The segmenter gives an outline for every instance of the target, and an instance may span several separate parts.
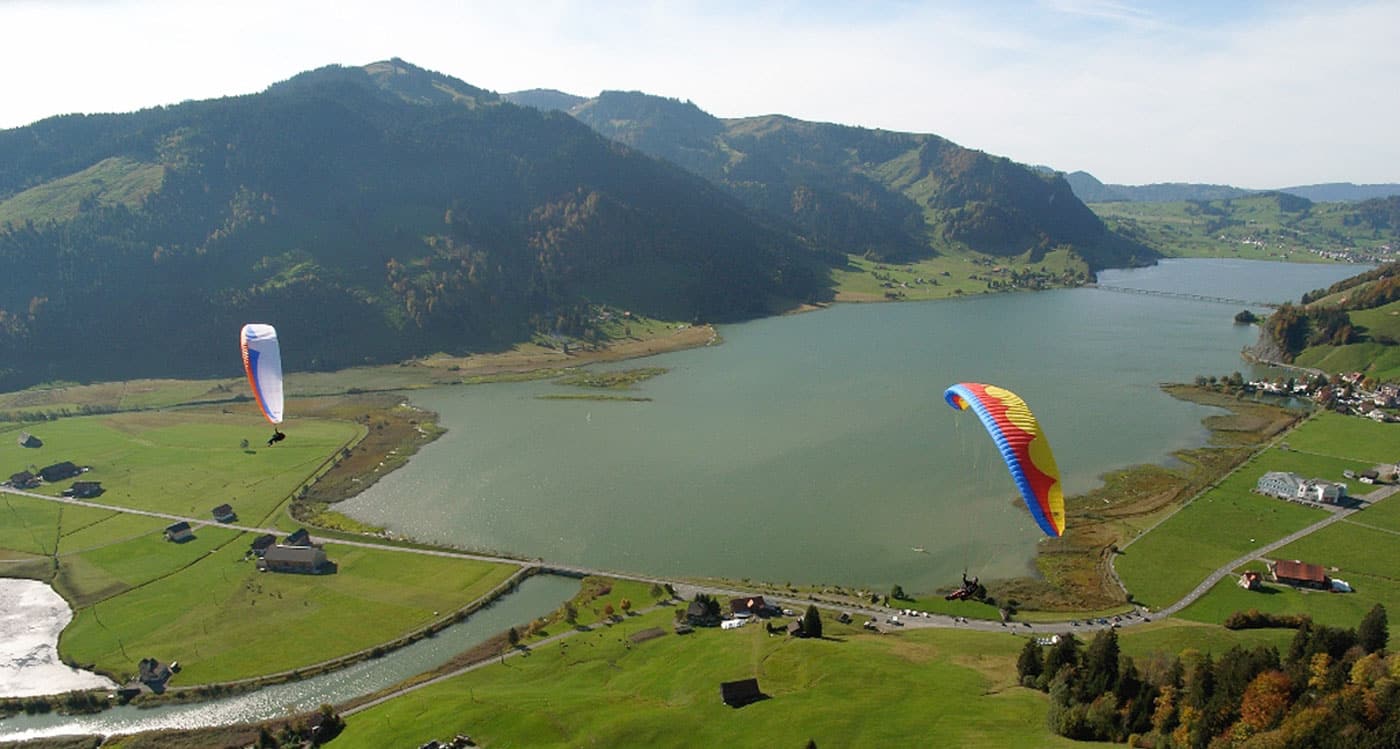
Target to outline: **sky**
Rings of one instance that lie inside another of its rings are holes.
[[[114,112],[260,91],[297,73],[330,64],[359,65],[395,57],[500,93],[546,87],[591,97],[604,90],[634,90],[686,100],[721,118],[772,114],[865,127],[937,134],[967,147],[1064,171],[1085,170],[1107,183],[1201,182],[1260,189],[1328,182],[1400,182],[1400,43],[1400,2],[1256,0],[1149,2],[1095,0],[798,2],[549,0],[506,2],[383,0],[0,0],[0,128],[16,128],[56,114]]]

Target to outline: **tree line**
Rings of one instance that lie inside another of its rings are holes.
[[[1316,624],[1303,618],[1286,653],[1269,646],[1234,647],[1218,657],[1190,649],[1177,656],[1157,656],[1138,662],[1120,652],[1116,628],[1099,631],[1086,647],[1074,635],[1064,635],[1048,647],[1029,639],[1018,658],[1017,673],[1022,685],[1049,693],[1048,727],[1058,735],[1079,740],[1114,741],[1151,749],[1267,749],[1316,748],[1377,749],[1400,745],[1400,655],[1387,652],[1388,624],[1385,608],[1377,603],[1353,630]]]

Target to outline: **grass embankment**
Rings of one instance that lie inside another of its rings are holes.
[[[1303,476],[1343,482],[1342,470],[1365,470],[1400,455],[1400,431],[1388,425],[1330,413],[1320,413],[1287,436],[1286,440],[1265,450],[1130,547],[1116,560],[1117,571],[1137,600],[1152,606],[1168,605],[1190,591],[1209,571],[1325,517],[1327,512],[1252,493],[1258,478],[1268,471],[1293,471]],[[1187,619],[1220,624],[1232,612],[1253,608],[1272,613],[1307,613],[1319,622],[1351,627],[1377,602],[1393,610],[1400,606],[1400,587],[1395,560],[1400,559],[1400,500],[1391,497],[1344,520],[1270,554],[1271,559],[1299,559],[1327,567],[1331,576],[1347,580],[1357,591],[1349,594],[1303,591],[1267,583],[1263,592],[1244,591],[1229,576],[1180,615]],[[1375,488],[1348,481],[1352,492],[1361,493]],[[1265,570],[1263,562],[1252,562],[1239,569]]]
[[[1138,466],[1106,475],[1103,486],[1087,494],[1066,498],[1066,531],[1062,538],[1046,541],[1035,563],[1044,578],[1015,580],[997,586],[997,598],[1018,600],[1022,609],[1076,612],[1110,610],[1125,603],[1123,592],[1114,581],[1108,563],[1113,553],[1249,457],[1260,445],[1297,422],[1300,413],[1204,388],[1170,385],[1164,389],[1176,397],[1229,410],[1228,414],[1208,417],[1205,424],[1212,432],[1212,446],[1176,453],[1178,467],[1151,465]],[[1142,598],[1134,586],[1128,589]]]
[[[75,619],[60,639],[60,654],[69,661],[87,665],[119,678],[134,673],[139,659],[180,660],[184,669],[171,686],[184,686],[251,677],[307,666],[397,638],[473,601],[510,575],[515,567],[331,545],[327,554],[340,566],[337,574],[321,576],[262,574],[244,556],[253,535],[212,524],[196,527],[194,541],[175,545],[162,539],[167,520],[0,494],[0,547],[5,548],[3,573],[46,579],[75,607]],[[240,525],[266,526],[276,518],[292,493],[365,431],[352,421],[298,418],[286,424],[290,439],[270,449],[261,445],[267,426],[245,408],[235,407],[128,413],[61,419],[33,427],[45,442],[39,450],[21,448],[11,439],[0,443],[0,459],[13,463],[7,474],[30,464],[68,460],[93,468],[81,479],[102,481],[101,503],[198,518],[209,517],[211,507],[228,501],[238,513]],[[58,494],[71,480],[43,487],[41,493]]]

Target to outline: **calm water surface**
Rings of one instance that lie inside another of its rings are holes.
[[[537,395],[571,391],[551,383],[501,384],[415,392],[413,401],[438,412],[449,432],[396,472],[339,508],[359,519],[426,540],[619,570],[801,582],[857,584],[925,590],[956,581],[962,568],[989,578],[1026,574],[1040,537],[974,417],[949,410],[940,397],[945,386],[960,380],[1004,385],[1027,400],[1047,432],[1069,493],[1090,490],[1104,472],[1132,464],[1168,461],[1172,451],[1203,444],[1205,408],[1174,400],[1159,391],[1159,383],[1248,370],[1239,351],[1256,340],[1258,330],[1231,322],[1239,306],[1077,289],[927,303],[840,305],[824,311],[722,327],[723,345],[668,354],[621,366],[666,366],[672,371],[637,388],[650,403],[540,400]],[[1145,269],[1102,273],[1103,284],[1283,302],[1361,271],[1359,267],[1181,259]]]

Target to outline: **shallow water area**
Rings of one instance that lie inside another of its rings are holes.
[[[58,636],[74,616],[66,601],[46,583],[33,580],[0,578],[0,697],[21,697],[59,694],[67,691],[112,688],[117,685],[109,679],[94,673],[70,667],[60,661],[57,650]]]

